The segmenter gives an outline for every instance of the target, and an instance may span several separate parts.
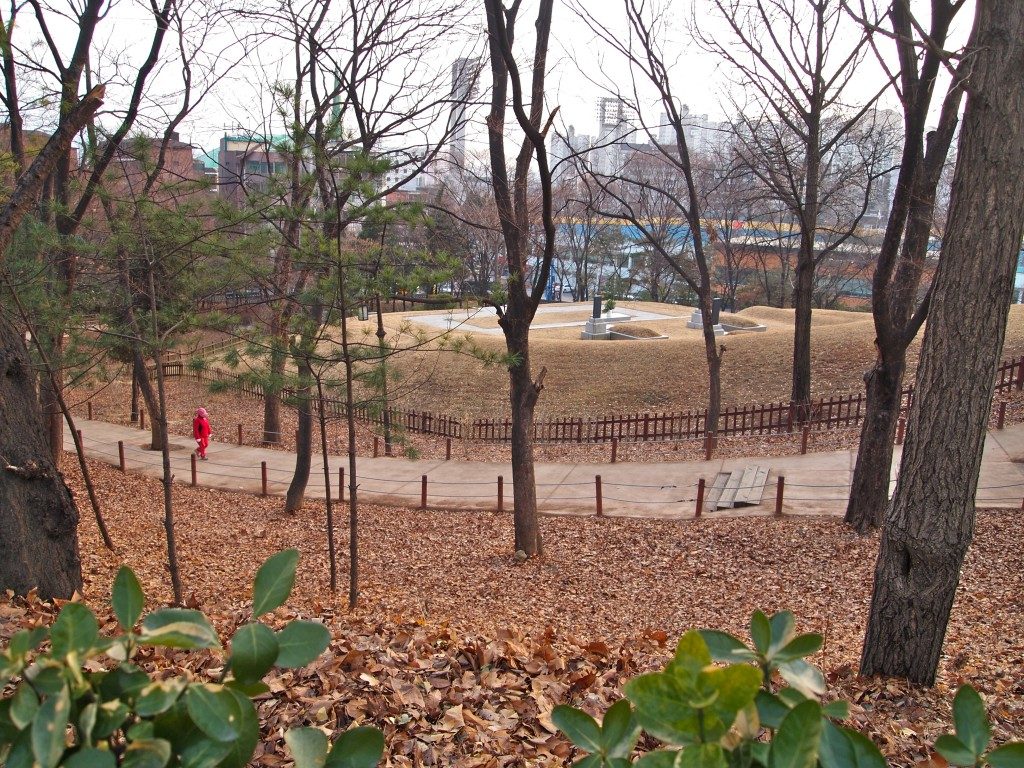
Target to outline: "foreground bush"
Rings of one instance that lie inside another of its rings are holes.
[[[140,647],[222,650],[220,640],[205,616],[195,609],[167,608],[150,613],[140,623],[145,598],[135,574],[125,566],[117,573],[112,592],[112,608],[123,633],[110,637],[101,636],[95,614],[81,603],[67,603],[51,627],[18,631],[0,656],[0,687],[19,677],[12,694],[0,702],[0,764],[12,768],[115,768],[162,768],[167,765],[188,768],[240,768],[248,762],[259,740],[259,722],[250,697],[270,691],[262,679],[275,666],[289,668],[303,667],[318,657],[329,644],[329,631],[320,623],[293,620],[277,632],[257,620],[283,604],[293,587],[299,552],[288,549],[269,558],[258,571],[253,588],[252,622],[241,625],[233,635],[218,683],[194,681],[183,675],[153,677],[131,662]],[[335,768],[371,768],[379,762],[384,740],[375,728],[356,728],[343,734],[329,752],[326,735],[304,728],[285,735],[294,753],[306,760],[318,754],[319,765]],[[48,639],[49,649],[38,650]]]
[[[846,701],[820,702],[825,686],[821,672],[805,658],[821,649],[821,635],[796,633],[793,613],[783,611],[769,618],[759,611],[753,614],[750,627],[753,649],[726,632],[693,630],[680,639],[675,656],[663,671],[637,677],[625,686],[625,697],[609,709],[600,725],[585,712],[568,706],[556,706],[551,719],[587,755],[575,764],[581,768],[621,768],[628,766],[642,731],[660,742],[663,747],[646,753],[634,763],[641,768],[815,768],[887,768],[887,762],[870,738],[833,722],[848,717]],[[991,730],[983,700],[971,686],[960,687],[953,703],[955,734],[939,737],[934,748],[950,765],[1024,768],[1024,742],[1009,743],[988,751]]]

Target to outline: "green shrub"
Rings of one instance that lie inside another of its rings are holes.
[[[282,605],[292,590],[299,552],[288,550],[273,555],[258,569],[253,588],[253,621],[240,626],[233,634],[220,681],[215,683],[192,680],[184,676],[152,676],[131,662],[140,647],[162,647],[187,650],[222,649],[219,637],[200,611],[168,607],[142,617],[144,597],[139,581],[130,569],[122,566],[114,581],[111,604],[122,632],[112,637],[102,636],[93,611],[78,602],[65,604],[51,627],[18,631],[0,655],[0,687],[13,683],[13,691],[0,702],[0,764],[12,768],[115,768],[211,767],[242,768],[252,755],[259,738],[259,722],[250,697],[270,691],[262,679],[274,667],[299,668],[315,660],[329,644],[330,634],[321,623],[293,620],[277,632],[256,620]],[[328,753],[327,736],[315,729],[300,729],[285,736],[299,767],[371,768],[377,764],[383,751],[383,736],[374,728],[357,728],[344,733]]]
[[[783,611],[769,618],[759,610],[753,614],[750,627],[753,649],[724,631],[691,631],[680,639],[674,658],[663,671],[639,676],[625,686],[626,697],[609,708],[600,725],[587,713],[569,706],[556,706],[551,719],[577,747],[589,753],[575,764],[583,768],[623,768],[632,764],[630,759],[643,730],[664,746],[641,756],[634,764],[642,768],[884,768],[888,765],[875,744],[863,734],[835,723],[849,715],[847,702],[820,702],[825,689],[822,673],[805,659],[822,647],[821,635],[796,633],[793,613]],[[939,737],[934,748],[952,765],[1024,768],[1024,743],[1016,741],[988,751],[991,731],[982,697],[968,685],[958,689],[953,706],[956,734]]]

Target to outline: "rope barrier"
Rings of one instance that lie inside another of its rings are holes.
[[[567,501],[585,504],[597,503],[599,509],[602,500],[634,505],[691,504],[698,499],[693,497],[662,499],[616,497],[604,495],[600,486],[666,491],[679,490],[679,484],[652,484],[599,481],[597,476],[594,481],[537,483],[537,488],[575,488],[586,487],[594,490],[576,495],[546,496],[541,501]],[[428,476],[436,503],[448,499],[497,499],[500,510],[501,480],[466,481],[433,479]],[[289,478],[294,472],[293,468],[243,464],[212,459],[197,466],[196,473],[201,482],[203,476],[239,480],[249,484],[260,482],[262,473],[279,473]],[[397,489],[415,483],[424,477],[380,477],[356,475],[357,489],[367,494],[416,498],[422,498],[422,488],[402,491]],[[125,462],[131,461],[134,470],[162,467],[162,456],[157,452],[130,444],[124,445]],[[975,498],[977,503],[1019,501],[1021,496],[988,496],[985,492],[1024,487],[1023,478],[1021,482],[977,487]],[[119,461],[122,455],[105,441],[84,436],[81,441],[91,455]],[[787,490],[804,488],[821,490],[850,491],[851,483],[826,484],[787,483]],[[498,482],[497,493],[464,493],[438,492],[437,486],[458,488],[462,486],[494,486]],[[833,494],[804,497],[785,495],[785,502],[843,501],[844,496]],[[318,469],[313,469],[307,484],[307,490],[325,492],[327,487]],[[172,457],[177,465],[172,468],[179,473],[189,467],[181,467],[181,462],[193,458],[191,452],[184,455],[176,452]],[[362,486],[365,481],[395,485],[395,490]],[[767,489],[772,483],[736,487],[736,491]],[[332,473],[345,466],[340,464],[331,468]],[[248,470],[244,475],[230,470]]]
[[[616,501],[621,503],[638,504],[658,504],[691,503],[697,500],[693,498],[654,500],[624,499],[605,495],[602,497],[606,500]]]

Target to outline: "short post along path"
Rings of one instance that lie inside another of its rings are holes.
[[[779,477],[784,477],[782,513],[804,515],[843,515],[855,461],[854,450],[775,457],[727,458],[709,461],[645,463],[537,463],[538,504],[543,513],[595,515],[599,488],[603,515],[689,520],[695,516],[699,481],[704,478],[707,490],[720,472],[740,471],[752,464],[769,468],[768,478],[760,505],[709,512],[706,504],[703,518],[774,514]],[[436,459],[375,458],[359,456],[357,469],[360,500],[367,503],[392,504],[414,508],[421,507],[425,475],[428,506],[493,510],[498,508],[498,476],[503,476],[503,510],[512,509],[511,465]],[[198,486],[255,494],[262,493],[262,466],[265,461],[268,493],[283,494],[291,480],[295,453],[211,440],[207,461],[195,461]],[[1024,424],[988,432],[976,502],[979,507],[1021,508],[1024,490]],[[148,450],[149,431],[104,422],[84,420],[77,422],[88,457],[119,466],[119,440],[123,446],[126,472],[161,477],[160,453]],[[171,461],[176,483],[191,484],[194,442],[185,436],[171,435]],[[323,499],[325,488],[320,459],[316,453],[306,495]],[[347,456],[330,455],[332,498],[338,498],[339,467],[347,470]],[[897,446],[893,466],[897,468],[901,451]]]

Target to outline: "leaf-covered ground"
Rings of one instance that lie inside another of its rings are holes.
[[[360,514],[360,606],[353,614],[344,609],[348,512],[335,509],[341,585],[337,597],[329,592],[323,506],[311,503],[294,517],[280,514],[280,501],[175,486],[178,543],[187,599],[207,612],[224,636],[246,618],[249,583],[259,563],[272,552],[292,545],[302,551],[297,589],[281,619],[294,615],[321,617],[335,635],[330,650],[315,666],[273,678],[272,693],[258,702],[265,730],[256,765],[284,764],[282,728],[307,723],[333,729],[369,722],[385,729],[390,765],[558,765],[574,757],[549,722],[550,707],[568,701],[601,713],[635,673],[664,662],[676,637],[690,627],[712,626],[742,633],[753,608],[794,610],[800,629],[824,633],[826,644],[814,661],[825,670],[832,694],[852,700],[852,723],[871,735],[895,764],[908,765],[927,757],[926,746],[949,726],[953,690],[970,681],[984,694],[999,740],[1024,734],[1024,566],[1024,533],[1016,512],[981,512],[965,567],[935,689],[855,676],[878,538],[857,538],[835,520],[754,518],[677,523],[626,519],[544,518],[545,558],[519,565],[513,559],[510,515],[365,507]],[[100,546],[86,504],[80,529],[86,601],[102,610],[117,567],[125,561],[138,571],[153,607],[170,597],[165,560],[159,483],[92,464],[117,554]],[[43,620],[50,608],[7,598],[0,600],[0,638],[27,622]],[[148,659],[156,667],[180,666],[201,677],[220,666],[218,658],[161,652]],[[68,467],[69,478],[84,503],[84,492]]]

